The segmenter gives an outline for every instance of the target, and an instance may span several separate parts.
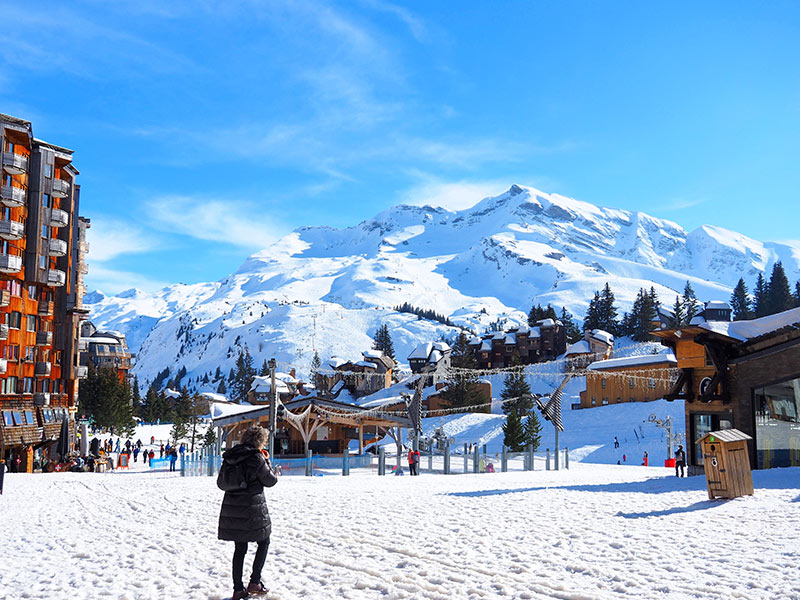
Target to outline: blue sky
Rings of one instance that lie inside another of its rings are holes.
[[[379,0],[341,2],[295,1],[98,1],[90,2],[3,2],[4,42],[0,47],[0,112],[32,120],[36,136],[74,149],[82,187],[82,214],[92,219],[89,286],[111,294],[135,286],[151,290],[170,283],[216,280],[235,270],[248,254],[302,225],[349,226],[400,202],[463,208],[519,182],[600,205],[644,212],[674,221],[690,230],[707,222],[762,240],[796,240],[800,168],[800,4],[794,2],[601,2],[418,2],[395,4]]]

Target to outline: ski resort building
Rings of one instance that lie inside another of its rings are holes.
[[[752,468],[800,466],[800,323],[800,307],[750,321],[730,321],[731,309],[724,303],[708,303],[704,311],[687,326],[676,329],[652,332],[675,352],[680,376],[665,398],[669,399],[684,398],[687,437],[687,457],[691,473],[702,473],[703,457],[697,441],[711,431],[735,428],[752,437],[747,443]]]
[[[610,358],[614,345],[614,335],[599,329],[595,329],[591,331],[587,330],[584,335],[584,339],[570,345],[565,352],[565,357],[567,360],[567,368],[573,370],[584,369],[593,362],[600,360],[605,360]]]
[[[61,430],[61,421],[75,414],[79,379],[84,374],[80,367],[79,324],[88,312],[83,307],[86,242],[85,233],[90,221],[78,217],[80,187],[77,182],[78,171],[72,163],[72,151],[35,138],[29,121],[0,114],[0,272],[0,433],[0,458],[12,462],[19,455],[24,470],[31,470],[33,460],[47,458]]]
[[[353,399],[368,395],[391,386],[393,382],[393,375],[396,364],[395,360],[378,350],[369,350],[362,353],[363,360],[332,364],[330,371],[318,373],[316,385],[321,394],[336,397],[344,390],[348,390]]]
[[[588,367],[586,373],[586,389],[580,393],[580,408],[588,408],[625,402],[648,402],[662,398],[671,390],[678,361],[672,353],[611,359],[593,362]]]
[[[496,369],[512,366],[516,358],[523,365],[555,359],[566,351],[566,330],[561,322],[553,319],[543,319],[534,326],[519,326],[505,331],[472,338],[469,344],[477,363],[479,369]]]
[[[82,349],[79,369],[82,377],[85,377],[88,370],[88,365],[92,364],[96,369],[107,367],[113,368],[121,382],[132,380],[130,373],[132,367],[133,357],[129,350],[125,335],[117,331],[98,331],[92,322],[86,321],[81,324],[81,335],[79,344]]]

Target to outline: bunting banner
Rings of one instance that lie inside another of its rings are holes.
[[[544,417],[552,422],[555,428],[562,432],[564,431],[563,422],[561,416],[561,397],[564,389],[573,375],[572,373],[567,373],[557,389],[551,394],[548,402],[543,405],[541,401],[537,398],[537,405]]]

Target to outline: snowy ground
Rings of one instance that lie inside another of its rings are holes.
[[[800,527],[800,468],[754,472],[755,496],[728,501],[708,501],[704,478],[675,479],[665,468],[574,463],[569,471],[545,471],[446,476],[394,477],[355,472],[351,477],[285,477],[267,493],[274,522],[273,540],[264,574],[272,599],[316,598],[389,599],[514,598],[579,600],[592,599],[706,598],[711,599],[800,599],[797,534]],[[172,473],[143,471],[139,463],[137,471],[109,473],[8,474],[0,504],[3,532],[0,598],[219,599],[230,595],[229,564],[233,545],[216,539],[217,516],[222,495],[209,477],[184,478]]]

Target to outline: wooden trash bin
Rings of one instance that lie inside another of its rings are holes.
[[[735,428],[708,433],[696,442],[701,445],[704,467],[707,482],[709,499],[724,498],[730,499],[754,493],[747,441],[753,438]]]

